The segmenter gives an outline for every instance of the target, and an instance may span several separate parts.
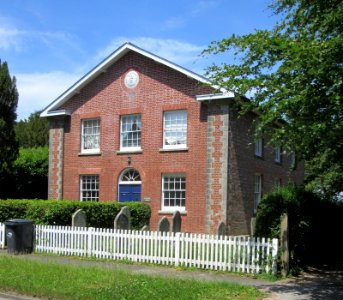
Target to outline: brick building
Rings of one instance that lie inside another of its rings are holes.
[[[291,180],[299,182],[303,181],[303,168],[290,169],[291,158],[281,153],[280,149],[267,149],[262,139],[254,143],[252,125],[254,116],[248,115],[239,118],[232,106],[233,94],[225,91],[219,93],[202,77],[134,45],[126,43],[79,80],[45,109],[40,116],[49,118],[50,124],[49,181],[49,199],[60,199],[86,201],[144,201],[152,207],[150,226],[155,230],[159,220],[164,216],[171,218],[176,209],[182,214],[182,231],[215,233],[219,225],[224,224],[227,234],[248,234],[256,205],[262,194],[277,185],[284,184]]]

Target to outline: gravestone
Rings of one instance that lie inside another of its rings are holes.
[[[218,236],[225,236],[226,234],[226,227],[224,222],[222,222],[218,225],[217,232]]]
[[[78,209],[72,216],[72,226],[75,227],[86,227],[87,225],[87,219],[85,213],[80,209]]]
[[[161,232],[169,232],[170,230],[170,224],[167,218],[167,217],[164,216],[159,222],[158,225],[158,231]]]
[[[118,229],[129,230],[131,226],[130,222],[130,218],[131,218],[130,212],[127,206],[124,206],[116,217],[114,221],[114,229]]]
[[[172,224],[172,231],[173,233],[180,232],[181,232],[181,221],[182,223],[181,215],[179,211],[175,211],[173,215]]]
[[[150,230],[149,225],[144,225],[141,229],[141,231],[149,231]]]

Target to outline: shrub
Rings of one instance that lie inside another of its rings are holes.
[[[289,238],[290,260],[291,268],[308,264],[319,263],[329,263],[340,260],[340,253],[343,249],[336,244],[333,248],[323,241],[333,242],[339,234],[339,231],[342,227],[343,207],[342,203],[336,203],[322,200],[313,193],[305,190],[303,187],[297,187],[293,185],[280,188],[265,196],[262,200],[257,209],[255,233],[256,236],[280,238],[280,218],[283,213],[287,213],[289,222]]]
[[[28,201],[22,200],[11,201],[7,201],[1,200],[0,203],[0,222],[2,222],[9,219],[18,218],[25,218],[28,204]]]
[[[139,229],[149,224],[151,209],[147,204],[141,203],[97,202],[60,201],[54,200],[0,200],[0,222],[3,222],[9,219],[16,218],[23,218],[32,220],[35,224],[56,225],[67,226],[71,225],[72,214],[79,209],[83,210],[87,217],[87,225],[90,227],[113,228],[113,223],[116,216],[124,205],[129,208],[131,215],[131,221],[132,229]]]

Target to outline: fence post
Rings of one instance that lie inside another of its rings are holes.
[[[91,257],[92,256],[92,252],[93,244],[92,246],[93,236],[94,229],[93,227],[89,227],[87,231],[87,241],[88,247],[87,256]]]
[[[181,234],[182,233],[178,232],[176,233],[175,234],[175,265],[176,267],[179,266],[180,254],[180,240]]]
[[[276,275],[277,273],[277,266],[278,250],[278,239],[273,239],[272,242],[273,242],[272,255],[272,274]]]
[[[284,213],[281,217],[281,228],[280,233],[281,253],[281,265],[282,271],[281,269],[282,276],[287,276],[289,272],[289,234],[288,219],[288,215]]]

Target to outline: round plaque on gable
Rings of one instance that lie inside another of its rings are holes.
[[[125,75],[124,82],[126,87],[131,89],[136,87],[138,85],[139,79],[139,75],[136,71],[132,70]]]

